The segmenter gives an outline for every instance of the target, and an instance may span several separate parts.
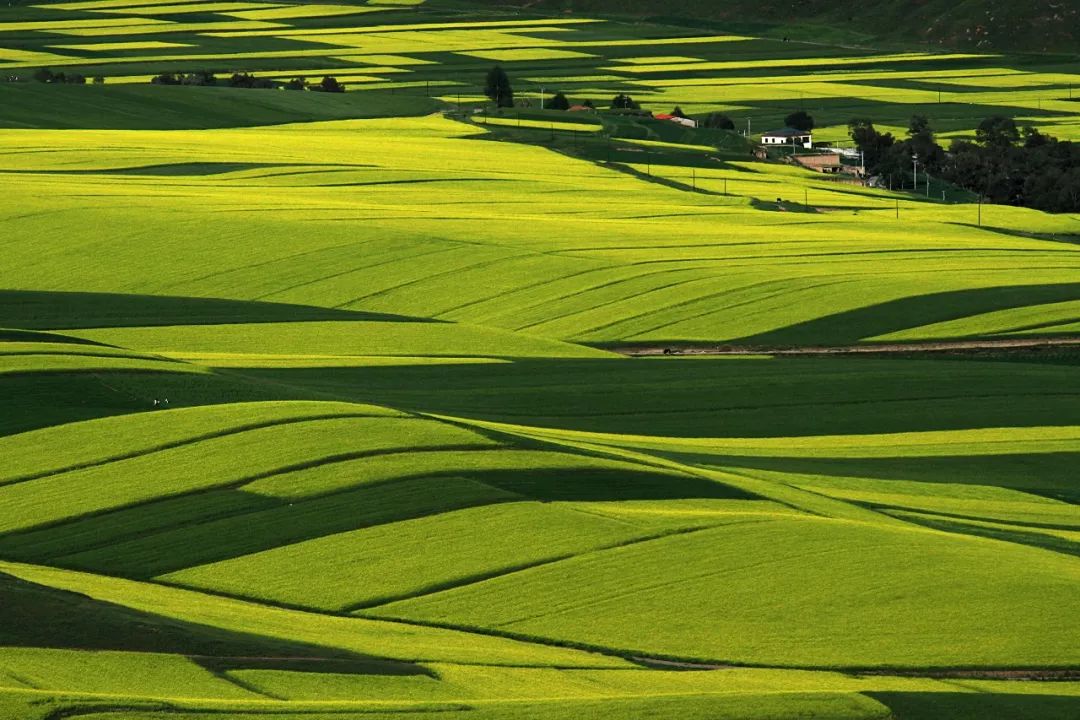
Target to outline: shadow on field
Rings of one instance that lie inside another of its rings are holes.
[[[0,642],[9,649],[22,647],[167,653],[194,656],[225,656],[207,662],[223,669],[264,666],[290,662],[301,663],[310,670],[314,659],[335,658],[351,672],[374,674],[427,674],[426,669],[408,663],[385,660],[339,650],[206,626],[135,610],[121,605],[94,599],[84,595],[30,582],[0,572],[0,604],[4,609],[4,624],[0,632]],[[228,657],[265,659],[229,661]],[[306,663],[296,658],[308,658]]]
[[[309,396],[299,393],[290,393],[288,388],[275,388],[219,375],[184,372],[111,371],[107,372],[44,372],[0,377],[0,394],[3,410],[0,414],[0,436],[18,433],[66,423],[131,413],[156,411],[152,401],[157,398],[170,398],[173,407],[273,400],[305,399]]]
[[[197,163],[189,162],[115,168],[89,169],[9,170],[4,171],[17,174],[22,173],[38,175],[110,175],[163,177],[176,176],[209,176],[256,169],[293,166],[309,167],[298,163],[272,163],[210,162]],[[331,167],[340,167],[335,165],[327,165]]]
[[[853,344],[865,339],[916,327],[1002,310],[1040,304],[1080,300],[1080,283],[1066,283],[984,288],[937,293],[900,299],[834,314],[760,334],[739,338],[732,343],[753,346],[822,345],[838,345]]]
[[[810,458],[728,456],[717,455],[703,456],[679,455],[680,459],[723,467],[750,468],[802,475],[844,477],[951,484],[966,483],[1004,487],[1074,503],[1080,502],[1080,491],[1075,482],[1075,468],[1080,467],[1080,452],[1048,452],[1046,453],[938,456],[917,457],[835,458],[822,457]]]
[[[866,694],[889,707],[897,720],[1009,720],[1076,720],[1080,715],[1080,697],[1048,695],[1004,694],[978,692],[964,693],[918,693],[876,692]]]
[[[1080,543],[1070,541],[1064,538],[1030,529],[1021,525],[1009,527],[986,527],[948,518],[919,515],[908,512],[890,512],[886,508],[884,512],[907,522],[937,530],[965,535],[988,538],[1040,548],[1054,552],[1080,557]],[[1075,526],[1068,526],[1061,529],[1075,530]]]
[[[429,365],[385,367],[236,369],[235,374],[308,393],[417,411],[525,425],[603,432],[681,437],[772,437],[903,432],[953,429],[1080,424],[1080,379],[1071,367],[1052,365],[1030,366],[1019,376],[1013,363],[935,360],[822,357],[759,359],[528,359],[493,365]]]
[[[214,674],[220,676],[235,671],[256,670],[287,671],[292,673],[350,675],[416,676],[435,677],[434,672],[421,666],[409,663],[375,658],[371,659],[359,658],[352,659],[313,657],[218,657],[205,656],[193,658],[195,663]],[[229,677],[229,681],[237,681],[236,677]]]
[[[363,465],[340,463],[341,474],[356,473],[358,485],[322,495],[297,498],[276,498],[238,489],[222,488],[153,501],[0,536],[0,557],[21,561],[146,579],[197,565],[206,564],[329,535],[480,506],[509,502],[562,500],[745,499],[754,497],[729,486],[701,478],[645,471],[588,469],[534,470],[524,468],[490,471],[448,471],[442,474],[423,473],[374,484],[363,484]],[[296,473],[296,483],[303,483],[303,471]]]
[[[0,290],[0,327],[37,330],[118,327],[326,321],[409,322],[440,322],[423,318],[299,305],[210,298],[119,294],[107,293]]]
[[[60,334],[27,330],[16,330],[0,329],[0,343],[8,342],[17,343],[40,343],[84,345],[102,347],[112,347],[89,339],[78,338]]]
[[[93,85],[45,83],[0,83],[0,105],[6,109],[0,120],[0,127],[52,129],[74,128],[91,129],[170,130],[262,126],[292,123],[387,117],[422,116],[438,110],[438,102],[426,94],[398,93],[377,90],[353,93],[252,92],[248,89],[218,86],[202,87],[155,85],[150,83]],[[189,72],[205,69],[203,61],[189,62],[178,61],[170,64],[173,71]],[[253,60],[248,68],[258,70],[259,61]],[[188,22],[195,22],[199,14],[188,14]],[[205,15],[207,21],[221,20],[217,16]]]

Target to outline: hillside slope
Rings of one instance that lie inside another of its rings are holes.
[[[615,0],[542,0],[526,2],[522,0],[482,0],[493,5],[519,4],[524,7],[581,13],[614,13],[669,20],[732,23],[760,32],[770,27],[799,39],[826,42],[858,37],[927,42],[953,47],[1041,52],[1075,52],[1080,40],[1080,3],[1075,0],[925,0],[876,0],[870,3],[851,0],[687,0],[675,4],[658,0],[636,0],[632,3]]]

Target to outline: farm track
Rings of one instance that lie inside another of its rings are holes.
[[[977,353],[987,351],[1001,352],[1080,347],[1080,337],[1064,338],[1035,338],[991,340],[944,341],[836,346],[813,346],[795,347],[718,345],[713,346],[672,344],[667,346],[653,345],[610,347],[605,349],[625,356],[636,357],[675,355],[740,356],[757,355],[813,356],[871,354],[936,353]]]
[[[943,679],[987,679],[1025,681],[1074,681],[1080,679],[1080,669],[1057,668],[999,669],[994,668],[905,670],[884,668],[882,669],[847,669],[839,671],[849,674],[864,676],[874,676],[913,677]],[[668,660],[638,656],[629,656],[628,659],[654,669],[695,670],[699,671],[735,669],[743,666],[727,664],[714,664]]]

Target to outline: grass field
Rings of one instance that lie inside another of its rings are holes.
[[[1063,138],[1080,137],[1076,57],[856,44],[791,28],[792,41],[752,22],[703,25],[440,0],[384,0],[353,4],[84,0],[0,7],[0,244],[0,717],[16,720],[176,720],[485,719],[916,720],[1074,720],[1080,713],[1080,489],[1080,383],[1075,345],[1080,321],[1080,217],[993,205],[936,181],[927,192],[875,189],[753,156],[754,137],[605,111],[612,95],[627,92],[653,111],[727,112],[740,130],[769,130],[800,107],[816,116],[818,140],[842,141],[855,114],[901,134],[912,114],[925,113],[943,137],[968,137],[985,116],[1001,112]],[[344,81],[346,93],[151,85],[155,74],[197,72]],[[498,110],[482,94],[484,73],[500,62],[526,104]],[[736,348],[740,356],[625,357],[627,349]],[[105,79],[83,85],[30,81],[39,67]],[[540,107],[558,91],[603,109],[568,113]],[[874,354],[799,354],[851,345]],[[962,345],[951,352],[914,352],[943,341]],[[1003,342],[1059,343],[1012,352]]]

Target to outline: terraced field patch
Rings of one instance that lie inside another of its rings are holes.
[[[1002,549],[985,540],[946,540],[921,531],[900,531],[805,519],[741,524],[645,543],[526,571],[468,588],[397,603],[365,613],[474,627],[490,627],[539,637],[573,637],[598,645],[620,647],[643,655],[663,655],[770,665],[951,666],[967,661],[975,665],[1041,665],[1060,657],[1064,666],[1076,662],[1067,648],[1075,646],[1075,638],[1029,644],[1020,639],[1005,641],[997,630],[1003,620],[1000,600],[1039,588],[1033,596],[1047,599],[1028,618],[1010,617],[1010,624],[1030,623],[1032,632],[1048,623],[1063,629],[1068,621],[1053,608],[1070,605],[1069,576],[1075,569],[1074,560],[1037,550],[1016,550],[1015,560],[1003,556]],[[902,641],[882,647],[866,639],[889,618],[896,620],[917,596],[936,612],[905,618],[898,628]],[[935,642],[947,630],[979,641],[958,654],[949,643]],[[728,641],[697,643],[701,627],[719,625]],[[798,618],[809,612],[815,617],[815,631],[807,637],[797,633]],[[869,588],[860,583],[871,567],[890,569]],[[708,592],[697,590],[708,577],[723,577],[723,590],[711,583]],[[673,552],[684,559],[676,569],[667,566]],[[976,597],[988,598],[977,609],[971,603]],[[649,618],[644,628],[629,618]],[[1003,562],[1011,571],[996,575]]]

